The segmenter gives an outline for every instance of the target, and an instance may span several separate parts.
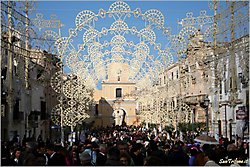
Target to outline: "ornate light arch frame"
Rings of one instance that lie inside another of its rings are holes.
[[[128,4],[122,1],[116,1],[111,5],[107,11],[103,9],[99,9],[98,13],[88,10],[83,10],[76,16],[74,28],[70,28],[68,37],[62,37],[50,32],[48,36],[56,40],[55,47],[63,65],[69,68],[70,73],[76,76],[80,80],[89,88],[95,88],[99,82],[105,79],[107,75],[108,65],[113,62],[122,63],[127,63],[130,67],[127,71],[123,71],[129,76],[129,80],[136,83],[138,88],[144,88],[152,86],[153,84],[157,82],[159,76],[167,66],[174,62],[174,55],[182,56],[185,52],[190,35],[196,34],[198,30],[193,24],[193,19],[198,20],[199,21],[194,23],[198,25],[212,24],[211,16],[206,16],[206,12],[201,12],[200,16],[196,18],[192,18],[192,13],[188,13],[186,18],[182,20],[182,29],[178,35],[171,35],[171,28],[164,26],[165,22],[163,14],[159,11],[154,9],[150,9],[143,13],[139,7],[132,11]],[[136,25],[131,25],[126,22],[127,18],[133,18],[138,20],[141,19],[144,23],[143,27],[138,29]],[[99,28],[97,24],[99,20],[103,20],[107,18],[112,20],[108,28],[105,27]],[[167,40],[165,48],[162,47],[162,43],[157,42],[159,32]],[[76,46],[74,44],[74,40],[81,37],[81,43]],[[127,40],[129,35],[134,37],[130,39],[138,39],[136,40]],[[207,34],[211,34],[211,32],[206,31]]]
[[[81,78],[85,81],[85,84],[94,89],[98,83],[106,78],[108,65],[113,62],[124,63],[128,64],[130,68],[126,71],[123,72],[128,75],[129,80],[136,83],[138,87],[146,87],[151,85],[158,79],[158,75],[170,64],[173,63],[173,50],[167,45],[164,49],[161,43],[156,41],[159,33],[171,43],[172,37],[170,28],[164,26],[165,21],[162,13],[155,9],[150,9],[143,13],[139,7],[132,11],[128,4],[122,1],[117,1],[110,5],[107,11],[103,9],[99,9],[98,13],[88,10],[83,10],[76,16],[75,23],[75,28],[70,28],[68,37],[60,37],[55,43],[60,57],[63,63],[67,66],[71,73]],[[143,27],[138,29],[137,26],[127,22],[127,18],[132,18],[137,19],[141,18],[144,23]],[[104,19],[106,24],[111,20],[109,27],[103,27],[99,28],[97,25],[99,20]],[[82,35],[82,43],[75,46],[73,41],[79,39]],[[106,21],[105,19],[111,19]]]

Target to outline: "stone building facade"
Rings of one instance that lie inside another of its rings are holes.
[[[134,98],[131,94],[136,88],[136,84],[130,81],[126,74],[128,70],[129,66],[126,64],[115,62],[109,65],[107,79],[101,82],[102,89],[98,90],[94,93],[94,97],[96,104],[96,113],[95,126],[103,126],[120,125],[124,124],[129,125],[133,125],[136,120],[136,102]]]
[[[213,48],[210,47],[210,44],[203,41],[202,34],[196,34],[191,38],[187,52],[187,57],[183,60],[176,63],[167,68],[164,73],[160,75],[159,81],[157,87],[160,92],[164,92],[167,103],[167,108],[173,110],[181,101],[188,105],[192,111],[192,119],[190,122],[206,122],[204,99],[207,94],[210,101],[208,109],[209,133],[217,138],[221,136],[233,139],[237,136],[245,138],[248,134],[249,123],[249,86],[248,88],[249,74],[249,47],[249,37],[247,36],[238,39],[234,45],[235,65],[232,65],[232,52],[227,51],[221,50],[215,57]],[[233,76],[232,70],[237,74]]]

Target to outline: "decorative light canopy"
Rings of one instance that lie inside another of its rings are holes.
[[[84,10],[77,15],[75,21],[75,28],[69,28],[69,37],[61,37],[56,42],[56,46],[61,59],[74,75],[76,75],[84,80],[88,80],[89,84],[93,89],[101,81],[107,78],[107,69],[110,63],[116,62],[128,64],[130,68],[126,72],[129,76],[129,81],[137,83],[137,87],[145,87],[153,84],[158,78],[159,73],[163,71],[167,66],[173,62],[172,50],[167,46],[164,49],[158,39],[159,30],[165,39],[171,39],[170,28],[166,28],[164,24],[164,16],[160,11],[153,9],[147,10],[144,14],[139,8],[132,10],[128,4],[122,1],[117,1],[112,4],[107,11],[101,8],[98,13],[88,10]],[[105,20],[105,25],[110,24],[106,27],[99,27],[99,20]],[[139,26],[132,21],[133,19],[142,21],[141,22],[145,24]],[[74,40],[82,40],[82,42],[76,46],[74,44]]]
[[[131,82],[135,82],[138,88],[143,88],[151,86],[158,81],[159,76],[168,66],[179,58],[185,58],[185,54],[190,36],[197,34],[198,30],[202,28],[202,32],[206,34],[207,38],[211,36],[211,26],[213,22],[213,16],[206,16],[206,11],[201,11],[199,17],[193,17],[193,13],[187,13],[187,18],[182,19],[179,23],[182,27],[180,33],[176,35],[171,35],[171,28],[165,26],[165,19],[163,14],[159,11],[155,9],[150,9],[143,13],[140,8],[133,9],[126,3],[119,0],[110,5],[109,10],[99,9],[98,13],[88,10],[84,10],[77,14],[75,21],[75,27],[68,30],[69,34],[65,37],[61,37],[60,32],[56,33],[50,30],[46,30],[42,35],[50,49],[53,50],[51,43],[52,41],[57,50],[56,54],[58,54],[62,62],[67,73],[71,73],[81,78],[86,81],[85,85],[91,88],[96,88],[99,82],[107,78],[109,65],[114,62],[127,64],[130,68],[124,71]],[[42,14],[37,14],[36,18],[32,19],[32,23],[40,29],[49,27],[53,28],[62,26],[59,20],[55,19],[55,17],[51,17],[51,20],[45,20]]]
[[[165,20],[163,14],[159,11],[154,9],[150,9],[143,13],[139,8],[132,10],[128,4],[122,1],[117,1],[110,5],[109,10],[99,9],[98,13],[88,10],[83,10],[76,16],[74,28],[70,28],[68,37],[62,37],[58,34],[52,31],[48,30],[43,33],[43,37],[48,40],[48,45],[53,48],[50,42],[54,41],[54,46],[57,50],[57,53],[63,65],[60,68],[77,77],[77,81],[71,80],[63,81],[62,76],[62,72],[56,73],[51,80],[51,84],[55,91],[61,94],[60,98],[66,98],[71,99],[66,103],[61,100],[52,112],[54,122],[60,123],[60,116],[69,117],[65,124],[70,126],[80,121],[73,118],[80,119],[77,111],[83,109],[82,104],[77,105],[82,97],[86,96],[87,90],[80,93],[76,90],[86,90],[96,88],[99,82],[107,78],[109,65],[113,63],[127,64],[130,68],[124,71],[128,77],[129,81],[136,83],[139,90],[145,90],[153,86],[159,80],[159,75],[163,73],[166,68],[178,58],[173,58],[177,55],[179,59],[185,58],[186,51],[190,37],[197,34],[200,30],[210,36],[209,26],[213,23],[213,17],[206,15],[206,11],[202,11],[198,17],[193,17],[193,13],[188,13],[186,18],[178,23],[183,27],[178,35],[171,35],[171,28],[165,26]],[[183,103],[179,104],[179,112],[172,112],[173,109],[166,106],[162,101],[168,101],[163,94],[159,94],[159,98],[155,96],[155,100],[145,99],[138,95],[138,102],[142,101],[142,105],[149,105],[147,109],[150,111],[157,110],[157,115],[151,118],[156,123],[164,122],[164,124],[171,124],[177,117],[181,120],[186,122],[190,120],[190,113],[187,105]],[[42,15],[37,15],[37,18],[33,19],[33,23],[43,28],[47,26],[41,23],[51,23],[51,20],[44,20]],[[61,27],[60,21],[50,26]],[[143,108],[140,115],[145,115]],[[67,103],[68,108],[61,105]],[[57,111],[61,111],[58,117]],[[104,28],[103,21],[106,23]]]

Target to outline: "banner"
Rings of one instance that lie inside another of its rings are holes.
[[[236,120],[245,120],[247,118],[247,114],[245,110],[245,107],[239,107],[237,111],[236,109]]]

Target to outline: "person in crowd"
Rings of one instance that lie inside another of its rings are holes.
[[[163,164],[162,160],[159,158],[155,156],[149,156],[145,158],[144,163],[143,165],[146,166],[162,166]]]
[[[89,153],[85,152],[82,152],[79,157],[80,157],[81,165],[86,166],[93,166],[93,164],[91,162],[91,155],[90,157]]]
[[[28,141],[27,143],[26,141],[26,146],[24,154],[24,166],[37,166],[44,165],[46,164],[41,164],[40,158],[42,158],[38,156],[37,149],[37,144],[36,142]]]
[[[38,144],[42,143],[43,141],[41,134],[37,137],[37,140]]]
[[[246,142],[242,142],[242,143],[239,149],[239,152],[243,160],[244,159],[245,160],[249,158],[249,144]]]
[[[22,166],[23,164],[23,159],[21,157],[21,149],[20,148],[16,148],[14,151],[13,156],[10,160],[10,165],[17,166]]]
[[[206,162],[205,157],[205,153],[203,152],[199,152],[196,156],[196,157],[194,161],[194,166],[204,166]]]
[[[151,152],[149,154],[150,156],[154,156],[160,158],[164,164],[165,165],[167,165],[168,161],[167,163],[167,158],[165,153],[164,152],[162,146],[163,148],[163,142],[159,143],[161,142],[157,142],[153,140],[151,140],[150,143]]]
[[[121,154],[122,153],[128,153],[129,151],[129,149],[128,144],[122,141],[120,141],[117,143],[117,147]]]
[[[125,166],[130,166],[131,162],[130,163],[131,159],[131,158],[129,154],[125,152],[124,152],[120,154],[120,162]]]
[[[242,145],[243,141],[242,141],[241,137],[238,137],[237,135],[236,140],[236,144],[237,148],[239,148],[240,149]]]
[[[58,151],[57,152],[62,155],[63,155],[63,156],[65,159],[66,165],[69,166],[71,165],[70,158],[69,154],[66,148],[60,145],[58,145],[57,148]]]
[[[134,164],[134,165],[138,166],[142,166],[143,164],[144,157],[141,152],[142,146],[143,148],[142,144],[138,143],[135,143],[132,147],[130,154],[133,160]]]
[[[100,144],[99,147],[99,152],[97,153],[96,164],[97,165],[101,165],[99,166],[105,165],[105,164],[107,160],[107,144]]]
[[[20,141],[19,136],[20,135],[14,135],[13,139],[12,140],[13,145],[15,143],[19,143],[19,139]]]
[[[97,142],[93,142],[91,143],[92,147],[91,158],[91,162],[95,165],[96,165],[97,153],[98,155],[99,149],[99,144],[98,146]]]
[[[130,142],[127,142],[127,143],[123,141],[119,141],[117,144],[117,147],[121,154],[123,153],[128,154],[130,153],[128,152],[130,152],[132,148],[132,143],[131,145],[131,149],[129,149],[129,144],[128,143]],[[134,166],[135,165],[133,160],[131,156],[130,155],[130,160],[129,161],[131,166]]]
[[[41,165],[47,165],[48,163],[48,158],[46,154],[46,152],[45,143],[41,142],[39,142],[36,150],[35,154],[37,158],[37,163],[39,163]]]
[[[1,142],[1,165],[5,166],[9,164],[10,162],[10,156],[11,158],[10,152],[10,148],[8,142],[4,141],[5,142]]]
[[[107,155],[107,160],[105,164],[105,165],[112,166],[119,166],[123,164],[120,162],[120,151],[116,148],[118,147],[112,147],[108,150]]]
[[[182,147],[180,147],[180,146],[177,142],[170,151],[168,157],[168,162],[169,164],[167,165],[180,166],[188,166],[189,158],[186,153],[183,152]]]
[[[105,127],[86,129],[86,138],[84,142],[76,142],[72,147],[68,146],[64,143],[60,143],[59,139],[57,146],[55,141],[50,141],[48,140],[46,144],[41,139],[34,142],[27,138],[23,146],[20,157],[18,161],[14,160],[15,152],[20,146],[21,142],[15,143],[11,141],[6,142],[2,141],[2,149],[1,165],[19,165],[14,163],[23,161],[22,165],[27,166],[45,166],[49,165],[64,166],[66,165],[71,166],[86,165],[90,166],[94,165],[98,165],[102,166],[107,165],[118,166],[122,165],[131,166],[144,165],[151,166],[160,165],[185,166],[192,165],[196,166],[213,165],[238,165],[236,164],[224,164],[225,162],[219,160],[236,159],[239,165],[248,165],[247,161],[249,154],[248,144],[243,141],[240,147],[235,147],[235,145],[231,145],[234,141],[228,141],[224,138],[223,143],[216,145],[209,145],[205,144],[200,147],[197,143],[193,143],[192,139],[185,137],[181,140],[173,134],[171,139],[167,139],[164,135],[165,132],[157,132],[155,130],[132,126],[116,127]],[[186,154],[191,152],[191,158]],[[190,146],[196,146],[191,150]],[[240,164],[241,159],[244,163]],[[55,144],[55,145],[48,143],[50,142]]]
[[[205,163],[204,167],[205,166],[219,166],[215,161],[216,155],[214,151],[213,152],[212,148],[207,149],[204,153],[205,153],[204,159]]]
[[[238,159],[239,153],[239,151],[236,145],[232,143],[233,144],[229,144],[227,147],[227,156],[223,159],[227,161],[223,161],[228,163],[221,163],[220,165],[226,166],[224,165],[231,166],[235,166],[233,165],[238,166],[240,166],[237,161],[234,160]]]
[[[80,157],[79,156],[79,152],[76,150],[72,150],[70,157],[70,165],[74,166],[78,166],[81,165]]]
[[[163,146],[164,153],[167,157],[168,156],[170,149],[170,145],[168,143]]]
[[[189,162],[189,166],[194,166],[194,162],[196,157],[198,153],[198,149],[196,147],[192,147],[190,150],[190,155]]]
[[[47,147],[47,152],[49,156],[48,159],[48,166],[66,166],[65,157],[61,154],[56,152],[54,144],[49,144]]]
[[[92,145],[91,141],[87,139],[84,144],[84,146],[83,150],[84,148],[83,152],[85,152],[89,154],[91,157],[92,151]]]

